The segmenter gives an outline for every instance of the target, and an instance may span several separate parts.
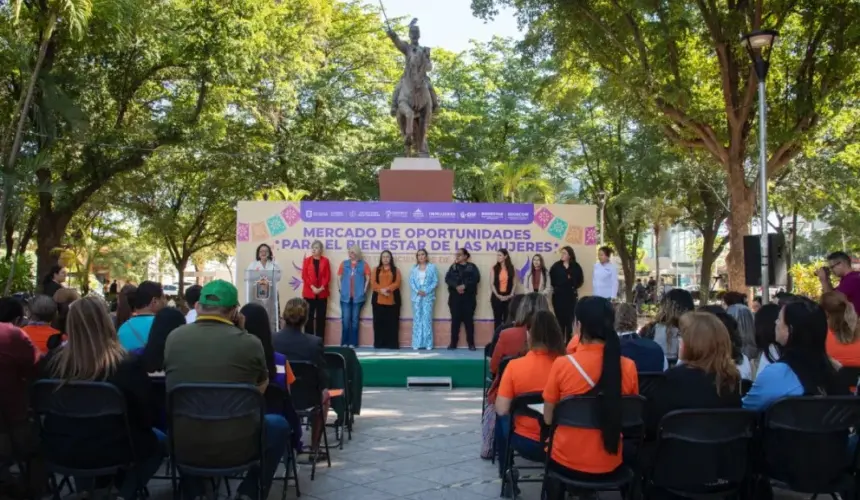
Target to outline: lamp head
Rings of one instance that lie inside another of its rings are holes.
[[[757,30],[741,36],[741,39],[745,46],[749,55],[753,62],[756,73],[762,83],[766,78],[770,63],[770,57],[778,36],[778,32],[774,30]]]

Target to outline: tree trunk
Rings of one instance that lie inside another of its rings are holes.
[[[43,32],[42,40],[36,62],[27,87],[25,97],[16,111],[17,121],[14,138],[10,148],[9,154],[0,179],[0,227],[2,227],[5,220],[5,211],[8,201],[8,195],[12,190],[13,186],[10,180],[7,184],[7,178],[12,174],[22,142],[23,131],[27,118],[27,113],[31,104],[34,91],[57,20],[57,16],[52,13],[49,18],[48,23]]]
[[[791,271],[791,268],[793,264],[793,258],[796,248],[797,235],[798,213],[797,205],[794,205],[792,213],[792,220],[791,227],[789,231],[789,238],[786,255],[786,266],[788,271],[787,276],[787,293],[793,293],[793,279]]]
[[[728,280],[728,289],[746,294],[747,290],[744,267],[744,255],[743,240],[749,233],[749,227],[753,216],[755,196],[753,191],[746,184],[742,166],[735,168],[730,168],[728,183],[731,210],[727,220],[730,242],[730,249],[727,256]]]
[[[702,232],[703,246],[701,259],[700,278],[699,288],[700,294],[700,301],[703,306],[710,302],[711,279],[713,270],[713,266],[716,259],[715,248],[715,244],[717,236],[717,231],[709,228]]]
[[[45,215],[44,207],[38,224],[37,243],[37,272],[36,276],[39,283],[43,277],[47,274],[51,266],[57,264],[57,258],[51,253],[54,249],[62,246],[64,234],[71,218],[71,214],[57,214],[52,212],[48,209],[49,213]]]
[[[184,286],[185,270],[187,266],[189,258],[185,257],[177,262],[175,266],[177,270],[178,274],[178,294],[180,297],[184,297]]]
[[[655,275],[656,286],[655,290],[654,303],[658,302],[662,294],[664,287],[661,279],[659,249],[659,242],[660,228],[656,224],[653,228],[654,238]]]
[[[632,256],[628,248],[627,243],[624,238],[617,238],[611,238],[622,264],[622,270],[624,277],[624,294],[627,301],[632,303],[633,299],[633,283],[635,283],[635,270],[636,266],[635,251]]]

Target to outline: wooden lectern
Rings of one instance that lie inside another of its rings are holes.
[[[454,172],[450,170],[444,170],[437,158],[395,158],[390,169],[379,171],[380,200],[388,202],[451,202],[453,198]]]

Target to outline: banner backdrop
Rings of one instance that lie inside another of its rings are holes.
[[[237,247],[238,277],[253,261],[257,246],[265,242],[273,248],[275,261],[284,273],[279,285],[280,307],[290,298],[301,295],[301,266],[315,239],[322,242],[335,275],[350,246],[357,245],[362,249],[364,258],[371,267],[377,267],[382,250],[390,250],[402,275],[401,345],[409,345],[411,341],[411,310],[408,278],[417,250],[425,247],[438,270],[440,284],[436,294],[434,337],[437,346],[447,345],[450,334],[450,319],[444,275],[459,248],[467,248],[481,273],[476,315],[476,336],[479,345],[484,345],[492,336],[491,269],[496,261],[496,252],[503,248],[509,251],[518,275],[517,291],[522,291],[522,280],[534,255],[542,254],[548,267],[558,260],[561,247],[572,246],[585,275],[585,285],[580,291],[581,296],[590,294],[592,272],[596,257],[597,233],[595,227],[596,207],[588,205],[555,205],[384,202],[295,202],[249,201],[238,204]],[[333,275],[328,311],[327,343],[340,344],[340,309],[336,283]],[[371,314],[371,308],[368,303],[362,311],[361,346],[372,343]],[[244,291],[245,283],[236,283]]]

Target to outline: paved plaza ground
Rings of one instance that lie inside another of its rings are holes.
[[[399,499],[422,500],[483,500],[499,497],[500,485],[494,465],[479,458],[481,392],[476,390],[434,391],[430,392],[365,388],[362,416],[357,417],[352,441],[346,441],[343,451],[333,449],[331,470],[323,464],[318,466],[316,481],[310,481],[310,465],[301,465],[299,471],[302,500],[382,500]],[[150,488],[155,500],[171,499],[169,482],[154,481]],[[539,484],[522,484],[522,499],[539,499]],[[281,482],[277,480],[268,500],[281,499]],[[804,497],[777,492],[777,499],[791,499]],[[618,494],[601,494],[602,500],[619,500]],[[295,490],[291,486],[286,498],[295,499]]]

